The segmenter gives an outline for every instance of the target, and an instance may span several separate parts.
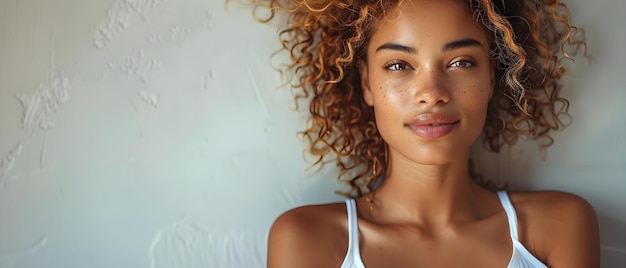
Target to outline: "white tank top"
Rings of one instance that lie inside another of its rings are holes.
[[[506,192],[504,190],[497,193],[501,203],[506,213],[508,220],[511,238],[513,246],[513,252],[507,268],[547,268],[547,266],[540,261],[534,256],[518,241],[517,218],[515,210]],[[355,200],[351,199],[346,201],[348,220],[348,233],[349,237],[348,250],[343,262],[340,268],[365,268],[360,255],[358,236],[358,218],[357,216]]]

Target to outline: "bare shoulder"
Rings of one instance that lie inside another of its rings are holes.
[[[577,225],[591,224],[597,222],[597,218],[594,209],[589,202],[577,195],[565,192],[557,191],[539,191],[535,192],[514,192],[510,193],[511,199],[517,211],[520,220],[525,221],[531,225],[538,224],[545,228],[550,227],[559,228],[573,228]]]
[[[595,217],[595,213],[593,207],[583,198],[574,194],[560,191],[538,191],[534,192],[512,192],[509,194],[517,210],[524,210],[529,213],[538,213],[544,216],[548,216],[552,215],[557,216],[560,214],[564,213],[566,217],[577,217],[575,216],[586,217],[591,216]]]
[[[600,257],[600,251],[598,223],[595,211],[591,204],[579,196],[569,193],[557,191],[541,191],[537,192],[510,192],[511,199],[516,209],[518,216],[520,241],[540,259],[546,262],[551,267],[599,267]]]
[[[274,223],[270,231],[268,243],[268,267],[272,268],[285,267],[327,267],[338,266],[336,261],[340,263],[347,250],[347,220],[345,204],[339,203],[303,206],[288,211],[279,216]]]

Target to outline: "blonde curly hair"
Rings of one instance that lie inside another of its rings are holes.
[[[351,191],[342,194],[359,198],[374,189],[384,175],[388,160],[387,146],[377,130],[373,109],[364,102],[357,65],[366,55],[366,47],[378,20],[404,0],[254,0],[249,3],[255,6],[255,14],[261,7],[269,11],[269,16],[259,19],[265,23],[275,19],[277,14],[283,12],[287,14],[287,24],[280,29],[279,37],[283,50],[290,54],[290,63],[280,71],[288,74],[291,87],[300,91],[296,97],[296,101],[303,99],[309,102],[310,115],[307,128],[301,133],[314,160],[314,165],[322,165],[333,162],[341,169],[337,180],[349,183]],[[484,147],[496,153],[505,145],[515,144],[521,136],[546,141],[539,146],[544,149],[552,145],[553,140],[549,133],[564,126],[562,116],[568,117],[569,101],[559,95],[561,87],[558,81],[567,72],[560,62],[565,58],[570,58],[582,47],[586,55],[586,45],[579,30],[570,24],[567,5],[557,0],[467,0],[477,21],[492,33],[490,56],[497,64],[495,69],[497,82],[494,89],[494,95],[489,104],[486,121],[483,131]],[[470,176],[477,182],[487,188],[496,189],[500,187],[474,173],[470,162]]]

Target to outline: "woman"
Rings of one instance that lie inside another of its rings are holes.
[[[286,212],[277,219],[269,234],[268,267],[546,267],[579,268],[600,267],[598,224],[594,210],[586,201],[574,195],[561,192],[503,192],[491,183],[471,174],[470,147],[483,132],[485,146],[496,153],[503,145],[515,143],[520,135],[547,140],[551,143],[549,132],[562,126],[559,116],[567,112],[568,101],[559,96],[558,80],[566,70],[559,65],[561,59],[569,57],[564,48],[584,48],[586,43],[575,38],[575,30],[567,19],[567,7],[556,0],[407,0],[403,1],[307,0],[272,1],[269,6],[273,16],[277,10],[289,13],[289,22],[281,33],[284,48],[291,54],[292,65],[286,68],[294,74],[293,86],[303,90],[301,97],[310,101],[310,126],[303,133],[318,164],[334,160],[341,170],[340,180],[346,180],[352,187],[352,199],[344,203],[304,206]]]

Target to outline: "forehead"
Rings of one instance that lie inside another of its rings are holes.
[[[370,43],[371,44],[378,42],[382,43],[391,41],[402,43],[411,43],[417,45],[428,42],[440,42],[445,43],[464,38],[474,38],[484,44],[488,44],[488,36],[485,29],[477,20],[474,16],[468,0],[405,0],[382,17],[378,19]]]

